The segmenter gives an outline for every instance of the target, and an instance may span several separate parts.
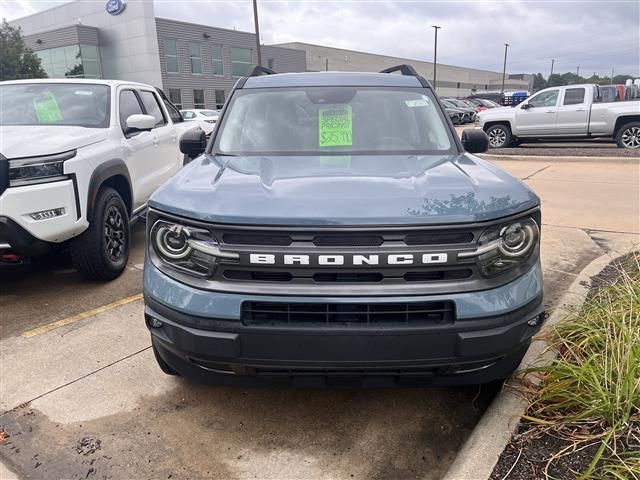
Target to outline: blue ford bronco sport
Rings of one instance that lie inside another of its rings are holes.
[[[157,361],[164,372],[224,385],[321,386],[411,386],[480,383],[506,377],[517,367],[543,320],[542,279],[539,252],[541,214],[538,196],[518,180],[492,164],[471,154],[487,150],[487,137],[481,130],[466,130],[459,141],[444,108],[429,83],[406,64],[377,73],[330,72],[279,74],[260,66],[238,81],[208,143],[201,133],[186,134],[180,149],[195,159],[155,193],[149,201],[147,247],[144,274],[145,315]]]

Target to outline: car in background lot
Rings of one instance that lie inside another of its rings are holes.
[[[155,88],[147,85],[122,81],[65,79],[47,80],[0,81],[0,136],[2,140],[0,159],[0,263],[20,263],[23,259],[50,251],[68,249],[76,268],[85,278],[107,280],[117,277],[125,268],[128,258],[130,221],[145,213],[147,200],[153,191],[181,168],[183,159],[178,142],[184,132],[195,127],[184,122],[178,110]]]
[[[495,102],[491,100],[479,98],[468,98],[464,100],[469,102],[477,107],[479,111],[483,111],[489,109],[500,107],[500,105]]]
[[[445,105],[445,110],[451,121],[454,125],[461,125],[463,124],[463,120],[464,114],[463,112],[456,108],[446,107]]]
[[[493,164],[473,155],[488,148],[486,133],[475,129],[465,130],[459,140],[430,84],[406,64],[377,73],[325,72],[276,74],[259,66],[237,81],[220,122],[206,146],[195,132],[184,136],[180,148],[195,160],[154,193],[149,202],[144,278],[145,320],[159,367],[166,373],[213,383],[240,386],[268,385],[310,387],[386,387],[482,383],[506,377],[517,367],[544,318],[539,250],[540,200],[526,185]]]
[[[462,123],[471,123],[475,122],[476,110],[465,105],[460,105],[461,102],[454,101],[451,99],[441,99],[445,107],[457,110],[462,112]]]
[[[179,110],[184,120],[190,122],[196,122],[206,135],[210,135],[215,127],[220,115],[220,110],[202,109],[189,109],[185,110]]]
[[[603,87],[591,84],[583,84],[548,88],[538,92],[517,106],[491,109],[478,114],[478,126],[488,134],[492,148],[505,148],[517,143],[522,139],[560,138],[581,140],[586,138],[607,137],[614,138],[618,147],[635,149],[640,148],[640,100],[616,101],[618,88]]]

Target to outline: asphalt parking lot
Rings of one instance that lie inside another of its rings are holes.
[[[66,257],[48,258],[34,263],[0,271],[0,427],[10,436],[0,444],[0,458],[26,478],[377,478],[440,478],[500,386],[408,390],[334,391],[252,390],[205,387],[163,375],[155,364],[142,315],[141,287],[144,225],[134,227],[133,253],[124,276],[108,284],[83,282]],[[546,305],[553,307],[572,280],[590,261],[606,253],[623,253],[640,244],[640,163],[634,159],[596,162],[565,162],[542,156],[533,160],[514,159],[495,161],[535,189],[543,199],[542,256]]]

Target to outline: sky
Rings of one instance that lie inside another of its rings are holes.
[[[297,41],[421,60],[433,61],[434,25],[442,26],[438,34],[438,63],[502,71],[504,44],[509,43],[507,66],[508,73],[542,73],[546,77],[550,74],[551,60],[555,58],[554,73],[580,70],[580,74],[587,77],[595,73],[601,76],[610,75],[613,67],[615,74],[640,75],[640,0],[601,0],[597,1],[557,0],[521,0],[507,1],[457,0],[441,1],[419,0],[258,0],[261,36],[264,43],[271,44]],[[252,0],[154,0],[156,16],[253,32]],[[58,5],[65,0],[0,0],[0,17],[10,20]]]

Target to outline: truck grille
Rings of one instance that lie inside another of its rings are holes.
[[[244,325],[295,325],[328,324],[338,326],[358,326],[392,324],[421,325],[429,325],[450,324],[455,321],[455,307],[452,301],[430,302],[393,303],[306,303],[260,302],[250,301],[242,303],[241,314],[241,319]]]

